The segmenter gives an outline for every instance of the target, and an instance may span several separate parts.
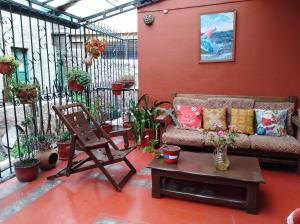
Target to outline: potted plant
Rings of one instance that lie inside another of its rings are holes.
[[[16,96],[20,101],[23,104],[32,104],[37,101],[38,94],[38,90],[39,86],[38,85],[34,83],[18,82],[18,83],[13,80],[12,81],[12,89]]]
[[[109,121],[109,114],[113,108],[110,104],[106,104],[105,105],[104,100],[102,95],[100,95],[95,98],[95,99],[93,107],[91,111],[91,112],[99,123],[105,132],[109,133],[111,132],[113,127],[111,121]]]
[[[71,135],[69,131],[65,131],[61,133],[60,134],[58,137],[57,144],[59,160],[68,160],[70,152],[70,148],[71,140],[70,142],[71,136]]]
[[[121,82],[117,81],[115,83],[114,81],[111,85],[111,87],[113,95],[121,95],[122,90],[123,88],[123,84]]]
[[[67,73],[66,77],[68,81],[68,84],[70,91],[83,91],[85,87],[89,85],[91,81],[91,78],[88,72],[82,70],[80,67],[74,67]]]
[[[214,154],[214,164],[217,170],[224,171],[228,170],[230,163],[229,159],[227,155],[227,147],[236,148],[236,141],[237,133],[241,131],[236,128],[236,127],[231,126],[228,130],[224,131],[221,125],[217,124],[215,124],[215,128],[216,132],[212,133],[206,133],[208,136],[208,141],[215,147]]]
[[[88,55],[86,59],[85,58],[84,63],[88,66],[92,65],[92,62],[94,58],[97,59],[104,51],[107,45],[107,41],[104,39],[92,38],[86,43],[85,47],[88,53]]]
[[[134,75],[130,75],[131,74],[127,75],[123,75],[120,79],[119,82],[122,83],[123,87],[124,88],[128,88],[132,87],[135,83]]]
[[[35,158],[33,149],[31,143],[28,139],[29,139],[29,135],[24,132],[20,134],[20,143],[19,147],[15,146],[12,150],[13,151],[17,151],[17,155],[18,161],[13,164],[14,166],[16,176],[19,181],[24,182],[29,182],[34,180],[37,178],[39,171],[39,165],[40,161],[39,160]]]
[[[30,117],[26,118],[22,123],[22,125],[26,128],[28,135],[27,140],[31,148],[34,150],[35,154],[35,158],[36,158],[40,161],[39,166],[42,170],[49,170],[55,167],[58,159],[58,156],[52,146],[55,140],[55,136],[52,134],[50,134],[50,124],[51,116],[49,115],[47,130],[46,132],[41,131],[43,130],[38,130],[34,117],[30,118]]]
[[[13,55],[2,55],[4,56],[0,56],[0,73],[8,75],[10,75],[16,72],[19,65],[18,61],[17,61]]]
[[[141,96],[137,103],[131,100],[130,105],[128,112],[129,121],[131,125],[134,135],[134,141],[137,143],[140,139],[141,143],[141,147],[143,148],[149,145],[150,141],[156,137],[156,131],[159,125],[155,120],[156,116],[160,115],[161,111],[165,111],[165,109],[158,106],[165,104],[171,104],[167,101],[157,101],[151,100],[149,96],[146,94]]]

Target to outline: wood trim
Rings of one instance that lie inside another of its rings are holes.
[[[293,116],[292,119],[292,123],[298,128],[300,128],[300,116]]]
[[[178,94],[178,93],[174,96],[179,97],[183,97],[197,99],[197,98],[206,99],[214,97],[231,98],[237,98],[254,99],[255,102],[288,102],[295,103],[295,105],[297,101],[297,97],[295,96],[254,96],[236,95],[216,95],[198,94],[192,94],[186,93],[188,94],[182,93]],[[172,101],[174,99],[173,97]]]

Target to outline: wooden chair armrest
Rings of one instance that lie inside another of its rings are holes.
[[[160,115],[156,118],[156,122],[161,124],[165,124],[168,119],[170,119],[170,115],[169,114],[165,112],[166,113],[164,113]],[[173,109],[168,109],[171,110]]]
[[[293,115],[292,120],[293,125],[294,125],[298,128],[300,128],[300,116],[294,116]]]

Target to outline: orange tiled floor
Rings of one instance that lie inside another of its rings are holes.
[[[289,212],[300,205],[300,177],[292,172],[262,170],[267,183],[261,186],[261,212],[257,215],[246,214],[243,210],[168,198],[152,199],[151,195],[150,174],[144,169],[153,157],[136,150],[128,156],[139,172],[130,180],[120,193],[115,191],[108,181],[96,169],[73,175],[68,178],[62,178],[49,187],[46,177],[51,174],[56,172],[56,170],[41,173],[37,180],[28,184],[21,184],[14,178],[0,185],[0,219],[5,223],[23,224],[42,223],[81,223],[106,223],[113,224],[148,223],[163,224],[174,223],[229,224],[284,224]],[[118,165],[111,167],[111,171],[117,175],[122,167]],[[16,188],[12,191],[1,197],[1,192],[9,188]],[[60,162],[57,169],[63,168],[64,163]]]

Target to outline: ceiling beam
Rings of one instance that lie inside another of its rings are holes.
[[[133,10],[137,8],[144,7],[144,6],[160,1],[158,0],[135,0],[112,8],[83,18],[83,21],[86,21],[87,24],[89,24],[97,22],[114,16]]]

